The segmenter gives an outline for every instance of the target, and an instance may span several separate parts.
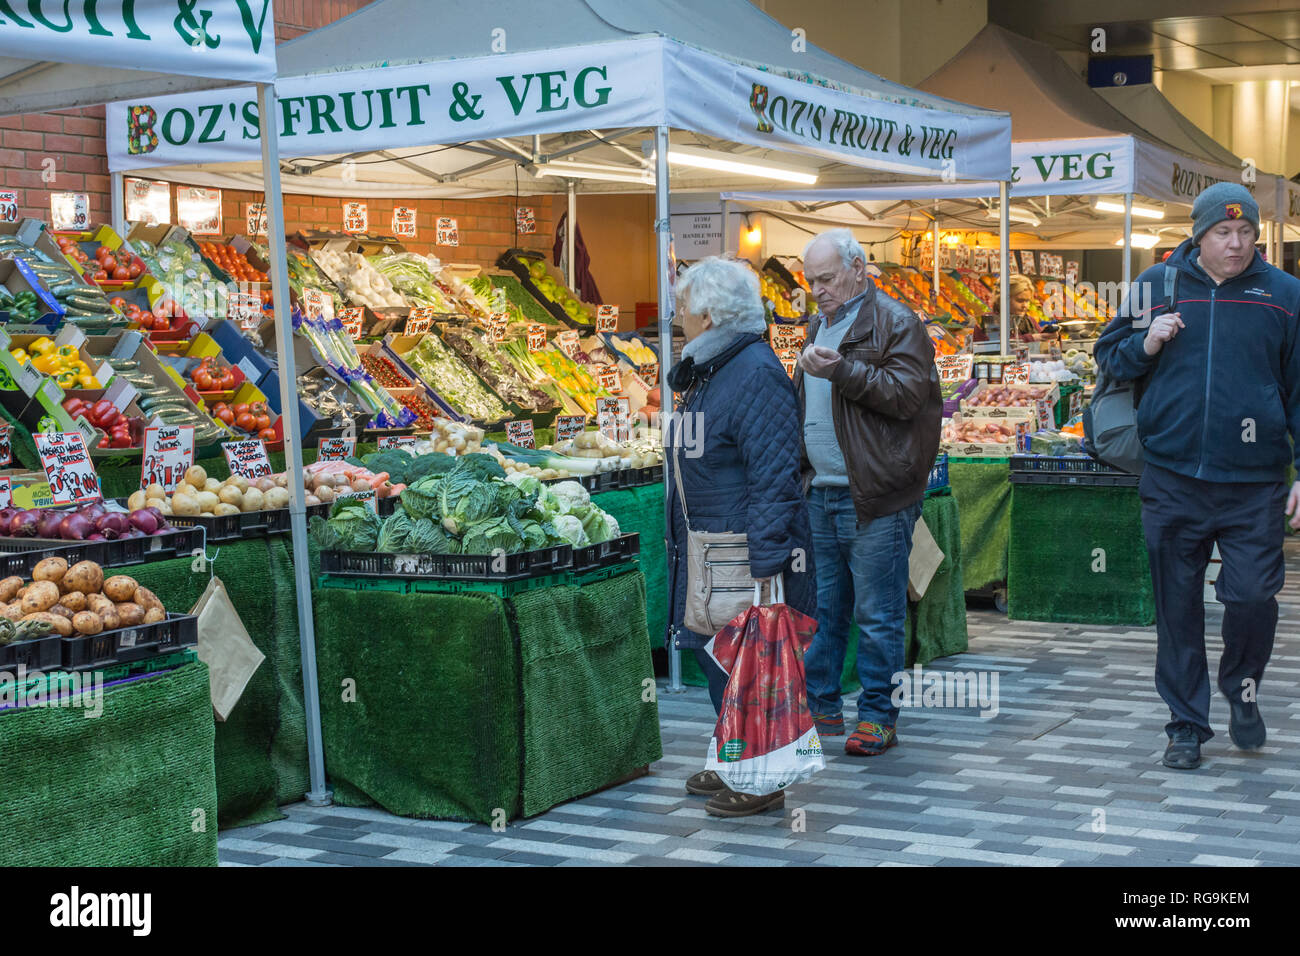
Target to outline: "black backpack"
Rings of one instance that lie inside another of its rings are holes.
[[[1136,380],[1114,381],[1098,368],[1096,384],[1091,402],[1083,411],[1082,418],[1085,436],[1083,447],[1087,454],[1103,464],[1133,474],[1140,474],[1144,466],[1144,454],[1137,428],[1137,410],[1143,393],[1154,371],[1154,367]],[[1174,312],[1177,301],[1178,269],[1166,263],[1164,278],[1164,297],[1167,311]]]

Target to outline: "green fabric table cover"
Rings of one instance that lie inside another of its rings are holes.
[[[965,588],[970,592],[1007,581],[1007,550],[1010,532],[1011,491],[1009,481],[1010,466],[1008,462],[955,462],[949,461],[949,484],[960,509],[962,553],[962,570]]]
[[[1008,583],[1008,615],[1010,619],[1094,624],[1148,626],[1155,621],[1154,599],[1147,552],[1141,521],[1141,506],[1137,488],[1036,485],[1015,485],[1012,496]]]
[[[0,712],[0,811],[0,866],[216,866],[218,801],[214,768],[214,735],[207,666],[198,661],[161,674],[102,689],[102,710],[96,718],[80,707],[28,707]]]
[[[645,617],[645,578],[635,571],[581,587],[567,585],[528,592],[504,599],[486,592],[400,594],[386,591],[321,588],[314,590],[325,756],[336,802],[345,805],[377,804],[396,815],[491,822],[540,813],[557,803],[610,784],[662,756]]]
[[[240,700],[227,721],[215,723],[218,822],[223,829],[283,818],[276,805],[298,800],[309,790],[295,587],[287,535],[257,537],[210,546],[208,554],[217,558],[204,570],[195,570],[195,559],[187,557],[121,568],[144,586],[155,592],[170,610],[189,612],[207,586],[212,572],[220,577],[250,637],[267,658],[251,678]]]

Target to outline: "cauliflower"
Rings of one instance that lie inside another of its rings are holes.
[[[590,543],[582,522],[573,515],[564,514],[553,519],[553,526],[556,534],[567,543],[575,547],[585,546]]]
[[[591,502],[590,496],[586,489],[579,483],[575,481],[568,481],[555,484],[549,489],[556,501],[562,514],[568,514],[575,511],[585,509]]]

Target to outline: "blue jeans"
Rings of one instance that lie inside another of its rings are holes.
[[[895,675],[905,670],[905,629],[909,559],[914,527],[923,509],[920,502],[889,515],[879,516],[860,528],[848,487],[813,487],[808,502],[818,585],[818,630],[805,657],[809,707],[814,714],[837,715],[841,713],[841,680],[850,626],[856,621],[859,632],[857,671],[862,688],[858,709],[859,721],[895,726],[899,710],[891,701]]]

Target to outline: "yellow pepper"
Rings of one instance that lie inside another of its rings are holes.
[[[82,389],[97,389],[101,387],[100,384],[93,374],[87,372],[76,375],[76,387]]]
[[[13,358],[21,364],[24,365],[30,360],[30,356],[23,348],[16,348],[10,353]]]
[[[32,360],[32,365],[39,371],[45,374],[55,374],[59,371],[60,365],[55,355],[42,355]]]
[[[54,341],[48,337],[42,336],[30,344],[28,349],[31,354],[39,356],[44,355],[56,349],[56,345]]]
[[[77,387],[77,382],[78,376],[73,372],[61,372],[56,375],[56,380],[59,386],[63,388],[70,388]]]
[[[80,361],[79,351],[77,347],[69,345],[63,345],[56,349],[55,354],[65,360],[75,360]]]

